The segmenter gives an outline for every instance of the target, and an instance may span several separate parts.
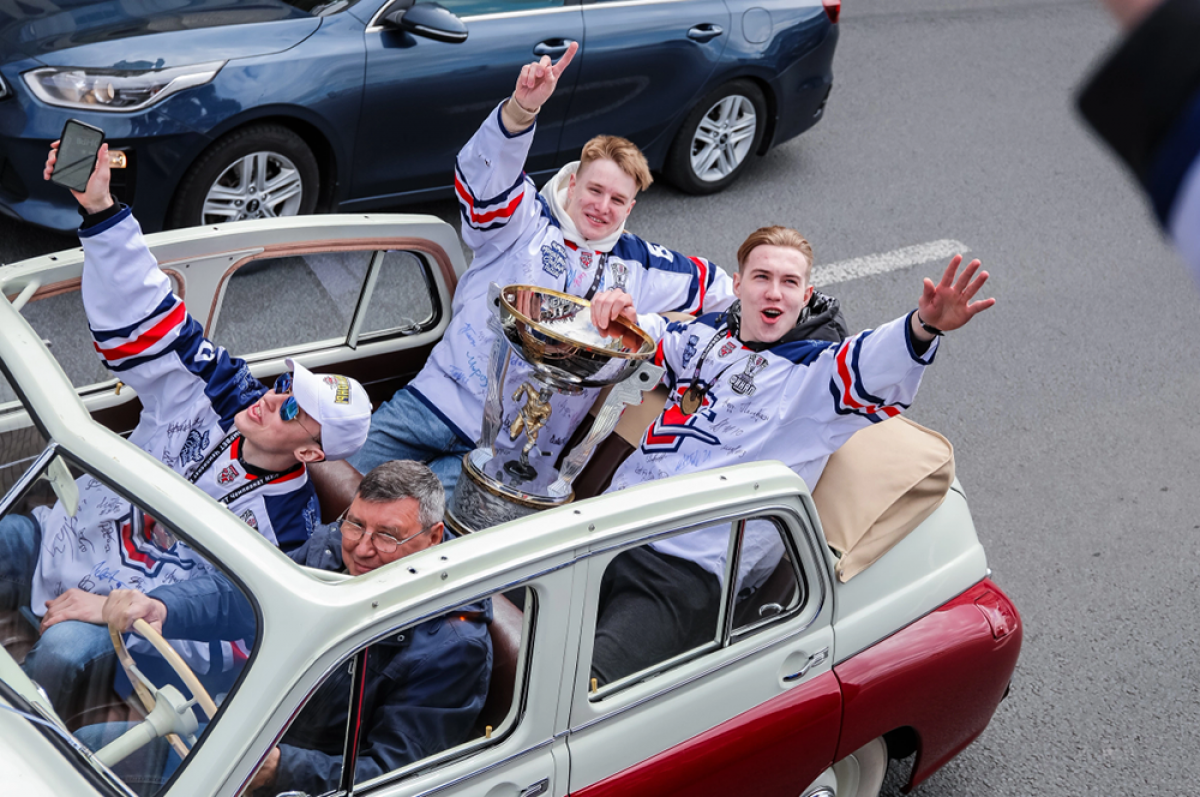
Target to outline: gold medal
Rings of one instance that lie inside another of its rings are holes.
[[[681,411],[686,415],[691,415],[700,409],[707,392],[707,388],[700,388],[697,383],[693,382],[687,389],[681,398],[679,404]]]

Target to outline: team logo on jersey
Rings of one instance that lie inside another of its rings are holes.
[[[188,433],[184,444],[180,451],[179,459],[180,463],[199,462],[203,457],[204,450],[208,448],[210,436],[208,430],[202,433],[194,429]]]
[[[587,251],[580,251],[580,263],[582,268],[586,270],[591,268],[593,261],[593,252]]]
[[[219,484],[224,485],[228,484],[234,481],[240,474],[236,467],[234,465],[230,465],[221,470],[218,476],[218,480]]]
[[[239,517],[250,527],[255,530],[258,530],[259,526],[257,517],[251,509],[246,509]]]
[[[684,350],[682,363],[683,368],[687,368],[692,357],[695,356],[699,339],[697,335],[690,335]]]
[[[765,368],[767,364],[767,358],[754,354],[747,359],[745,367],[742,373],[734,375],[730,380],[730,384],[733,390],[739,394],[747,396],[753,395],[756,389],[753,380],[754,376]]]
[[[625,290],[628,278],[628,267],[624,262],[616,261],[611,264],[611,270],[614,282],[613,288],[618,289]]]
[[[122,563],[127,567],[150,577],[157,577],[165,566],[173,565],[185,570],[192,570],[196,564],[194,560],[184,558],[179,555],[177,542],[174,537],[151,518],[145,517],[140,531],[135,534],[132,514],[127,516],[121,521],[119,550]],[[126,580],[133,585],[136,576]]]
[[[727,356],[735,350],[738,346],[738,342],[734,339],[731,338],[722,345],[718,351],[718,357],[723,358]]]
[[[693,414],[685,414],[678,404],[689,385],[681,383],[672,391],[671,400],[660,416],[650,425],[643,439],[641,449],[647,453],[678,451],[684,439],[691,438],[711,446],[719,445],[721,441],[717,436],[695,427],[702,417],[707,422],[715,421],[716,413],[711,408],[715,400],[706,390],[701,397],[699,408]]]
[[[335,403],[340,404],[349,404],[351,387],[349,381],[346,377],[338,375],[328,375],[323,378],[323,382],[327,385],[335,389]]]
[[[546,273],[554,277],[559,277],[565,272],[568,260],[566,248],[558,242],[551,242],[542,246],[542,267]]]

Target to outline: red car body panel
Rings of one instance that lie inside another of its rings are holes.
[[[756,797],[794,797],[832,763],[842,711],[838,681],[831,671],[810,680],[765,703],[653,757],[594,784],[572,792],[577,797],[663,797],[675,795],[726,797],[739,794],[752,794]]]
[[[842,688],[844,714],[841,737],[834,760],[839,760],[869,741],[895,729],[909,727],[916,732],[919,746],[908,789],[916,786],[974,740],[983,731],[1005,694],[1015,667],[1022,640],[1022,625],[1013,603],[990,579],[986,579],[917,621],[834,668]]]

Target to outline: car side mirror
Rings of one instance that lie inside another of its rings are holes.
[[[380,19],[385,26],[392,29],[400,29],[419,36],[447,43],[461,43],[467,39],[468,30],[464,23],[450,10],[435,2],[418,2],[407,8],[398,8],[384,14]]]

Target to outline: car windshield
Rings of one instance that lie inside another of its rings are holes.
[[[0,696],[4,728],[21,719],[67,755],[83,758],[94,778],[117,777],[141,795],[157,793],[208,735],[219,710],[248,670],[259,628],[254,604],[217,563],[193,546],[180,531],[148,510],[104,475],[88,467],[31,427],[27,434],[45,445],[21,471],[11,461],[2,473],[4,496],[0,503],[0,671]],[[125,617],[143,617],[126,633],[112,632],[102,619],[108,606]]]

